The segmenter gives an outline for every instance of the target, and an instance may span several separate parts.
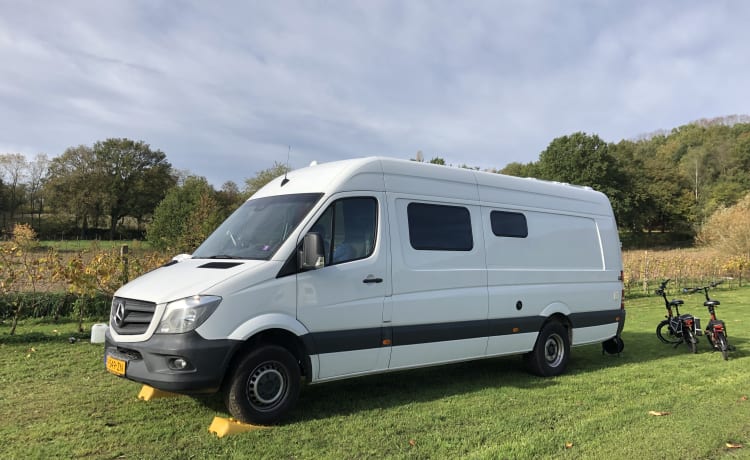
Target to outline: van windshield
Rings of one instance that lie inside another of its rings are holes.
[[[299,224],[302,219],[323,195],[319,193],[309,193],[272,196],[247,201],[223,222],[193,253],[193,258],[239,259],[269,260]]]

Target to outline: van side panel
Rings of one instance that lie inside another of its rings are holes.
[[[587,217],[566,215],[548,212],[513,210],[525,217],[528,227],[528,237],[507,237],[494,235],[490,225],[484,226],[487,237],[487,266],[491,269],[522,270],[559,270],[572,271],[595,270],[599,271],[603,269],[603,261],[596,223],[593,218]],[[488,222],[493,211],[498,210],[509,211],[501,208],[483,208],[484,221]]]
[[[428,200],[421,196],[401,193],[387,193],[391,220],[390,233],[393,248],[392,267],[393,293],[392,298],[391,325],[393,333],[393,347],[390,365],[391,369],[480,357],[485,356],[487,339],[486,334],[487,302],[486,277],[484,253],[484,240],[478,206],[459,200]],[[442,205],[467,209],[470,215],[473,241],[472,250],[443,250],[415,249],[411,241],[408,217],[409,205],[414,203]],[[440,186],[440,182],[432,182],[428,191]]]
[[[602,246],[602,252],[605,260],[604,265],[605,270],[610,270],[615,271],[622,270],[623,265],[622,262],[621,248],[618,233],[617,226],[614,218],[610,216],[597,217],[597,226],[599,231],[600,239]]]
[[[489,320],[506,319],[505,328],[490,328],[487,354],[494,355],[531,351],[542,323],[531,320],[535,317],[543,320],[558,312],[568,318],[573,325],[573,345],[606,340],[617,333],[616,311],[619,307],[620,286],[616,279],[620,272],[604,271],[607,257],[613,258],[613,250],[606,255],[603,248],[612,242],[603,243],[600,238],[601,233],[596,216],[535,210],[525,210],[518,206],[482,206],[482,213],[486,238],[489,304]],[[523,215],[527,224],[527,234],[515,236],[496,235],[492,225],[492,212],[513,213]],[[613,312],[607,316],[598,315],[603,310]]]

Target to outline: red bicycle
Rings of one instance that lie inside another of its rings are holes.
[[[715,351],[720,351],[725,361],[728,360],[728,352],[735,349],[728,342],[728,335],[724,321],[717,319],[715,309],[720,303],[718,300],[709,298],[709,289],[719,285],[724,281],[713,282],[706,286],[691,288],[684,288],[683,292],[691,294],[702,290],[705,295],[705,300],[704,304],[708,309],[710,316],[710,320],[705,330],[705,334],[710,344]]]

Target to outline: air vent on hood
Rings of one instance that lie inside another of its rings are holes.
[[[242,265],[242,262],[210,262],[205,264],[198,267],[199,268],[203,268],[224,269],[231,268],[240,265]]]

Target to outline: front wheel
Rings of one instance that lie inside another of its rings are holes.
[[[226,407],[233,417],[243,422],[264,425],[278,423],[294,406],[299,396],[301,375],[299,366],[295,357],[283,347],[272,345],[267,345],[254,350],[239,360],[224,389],[224,399]]]
[[[540,332],[533,350],[524,356],[525,363],[529,371],[540,376],[554,376],[564,373],[569,358],[570,350],[570,342],[567,329],[560,323],[556,321],[551,321],[544,326]]]
[[[674,344],[679,343],[682,339],[678,336],[670,325],[668,318],[660,322],[656,329],[656,334],[660,341],[667,344]]]
[[[728,355],[729,347],[728,342],[723,332],[716,332],[715,336],[717,348],[721,351],[723,359],[728,361]]]

